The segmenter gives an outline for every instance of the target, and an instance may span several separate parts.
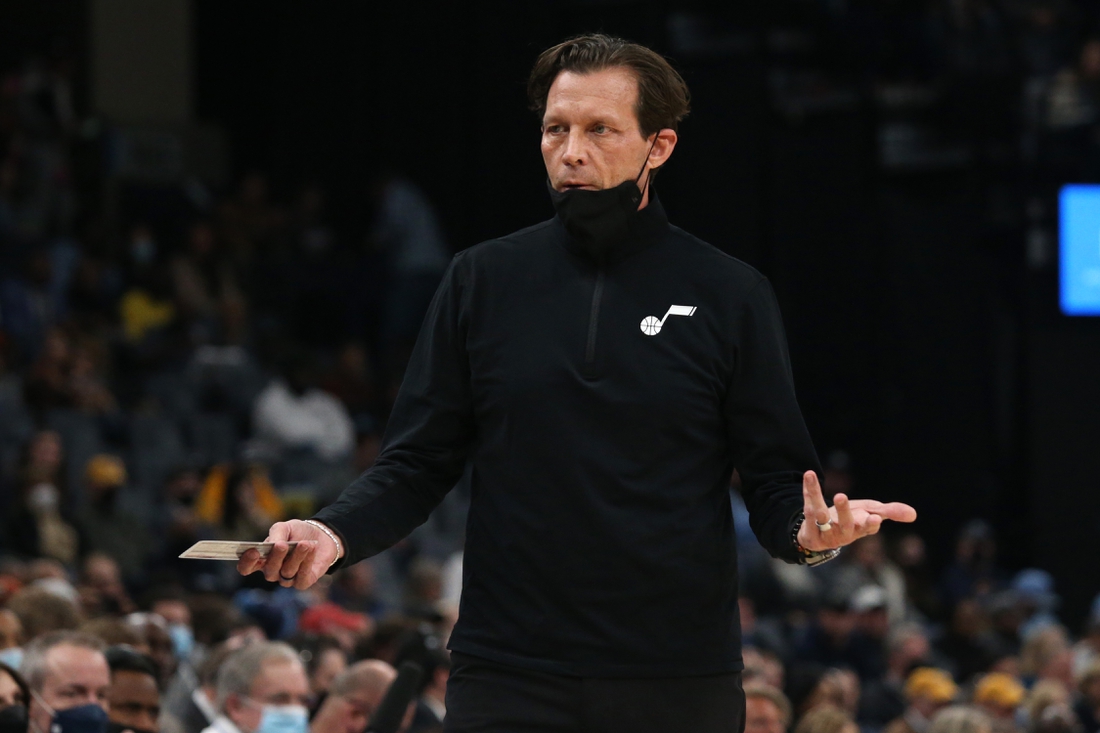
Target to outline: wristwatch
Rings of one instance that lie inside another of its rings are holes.
[[[812,567],[825,563],[837,557],[841,551],[840,547],[822,551],[818,551],[808,550],[800,545],[797,538],[800,529],[805,520],[804,512],[800,511],[796,517],[791,529],[791,540],[799,555],[798,564],[806,565]]]

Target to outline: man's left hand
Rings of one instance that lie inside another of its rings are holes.
[[[914,508],[906,504],[898,502],[885,503],[873,500],[852,500],[842,493],[835,494],[833,507],[827,507],[816,473],[807,470],[803,478],[803,491],[805,519],[797,535],[797,541],[803,548],[813,551],[821,551],[845,546],[862,537],[877,533],[883,521],[888,520],[908,523],[915,521],[917,514]]]

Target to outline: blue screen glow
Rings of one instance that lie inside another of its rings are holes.
[[[1061,189],[1059,218],[1060,226],[1060,299],[1061,309],[1064,314],[1074,316],[1100,316],[1100,185],[1066,185]]]

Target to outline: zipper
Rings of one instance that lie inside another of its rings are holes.
[[[590,364],[594,363],[598,321],[600,308],[604,286],[604,280],[605,276],[603,271],[599,269],[593,292],[590,311],[590,317],[586,347],[585,356],[585,363]]]

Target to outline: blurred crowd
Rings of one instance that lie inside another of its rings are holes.
[[[413,733],[440,730],[449,660],[444,646],[458,609],[466,496],[460,485],[415,535],[381,555],[340,571],[303,593],[237,575],[229,563],[179,560],[180,552],[201,539],[262,540],[273,521],[309,515],[373,462],[415,333],[451,252],[431,205],[416,185],[395,173],[380,175],[363,191],[363,219],[353,225],[331,218],[324,185],[308,181],[279,199],[264,174],[250,170],[224,191],[193,178],[169,184],[119,178],[105,161],[108,135],[74,105],[73,61],[62,48],[0,72],[0,661],[0,731],[99,730],[174,732],[362,731],[403,660],[425,668],[422,689],[403,726]],[[1051,575],[1034,568],[1012,573],[998,563],[995,530],[979,518],[961,528],[951,565],[932,568],[918,533],[868,537],[819,570],[776,564],[756,543],[735,489],[732,496],[739,541],[748,733],[1096,733],[1100,727],[1100,603],[1080,630],[1062,625]],[[997,164],[1007,156],[1031,162],[1053,181],[1095,178],[1100,125],[1100,37],[1096,4],[1061,0],[897,2],[821,1],[833,41],[880,81],[882,161],[888,165]],[[828,101],[828,87],[779,74],[773,78],[775,98],[789,110]],[[853,481],[844,456],[831,456],[825,490],[848,491]],[[951,129],[955,142],[933,133]]]

